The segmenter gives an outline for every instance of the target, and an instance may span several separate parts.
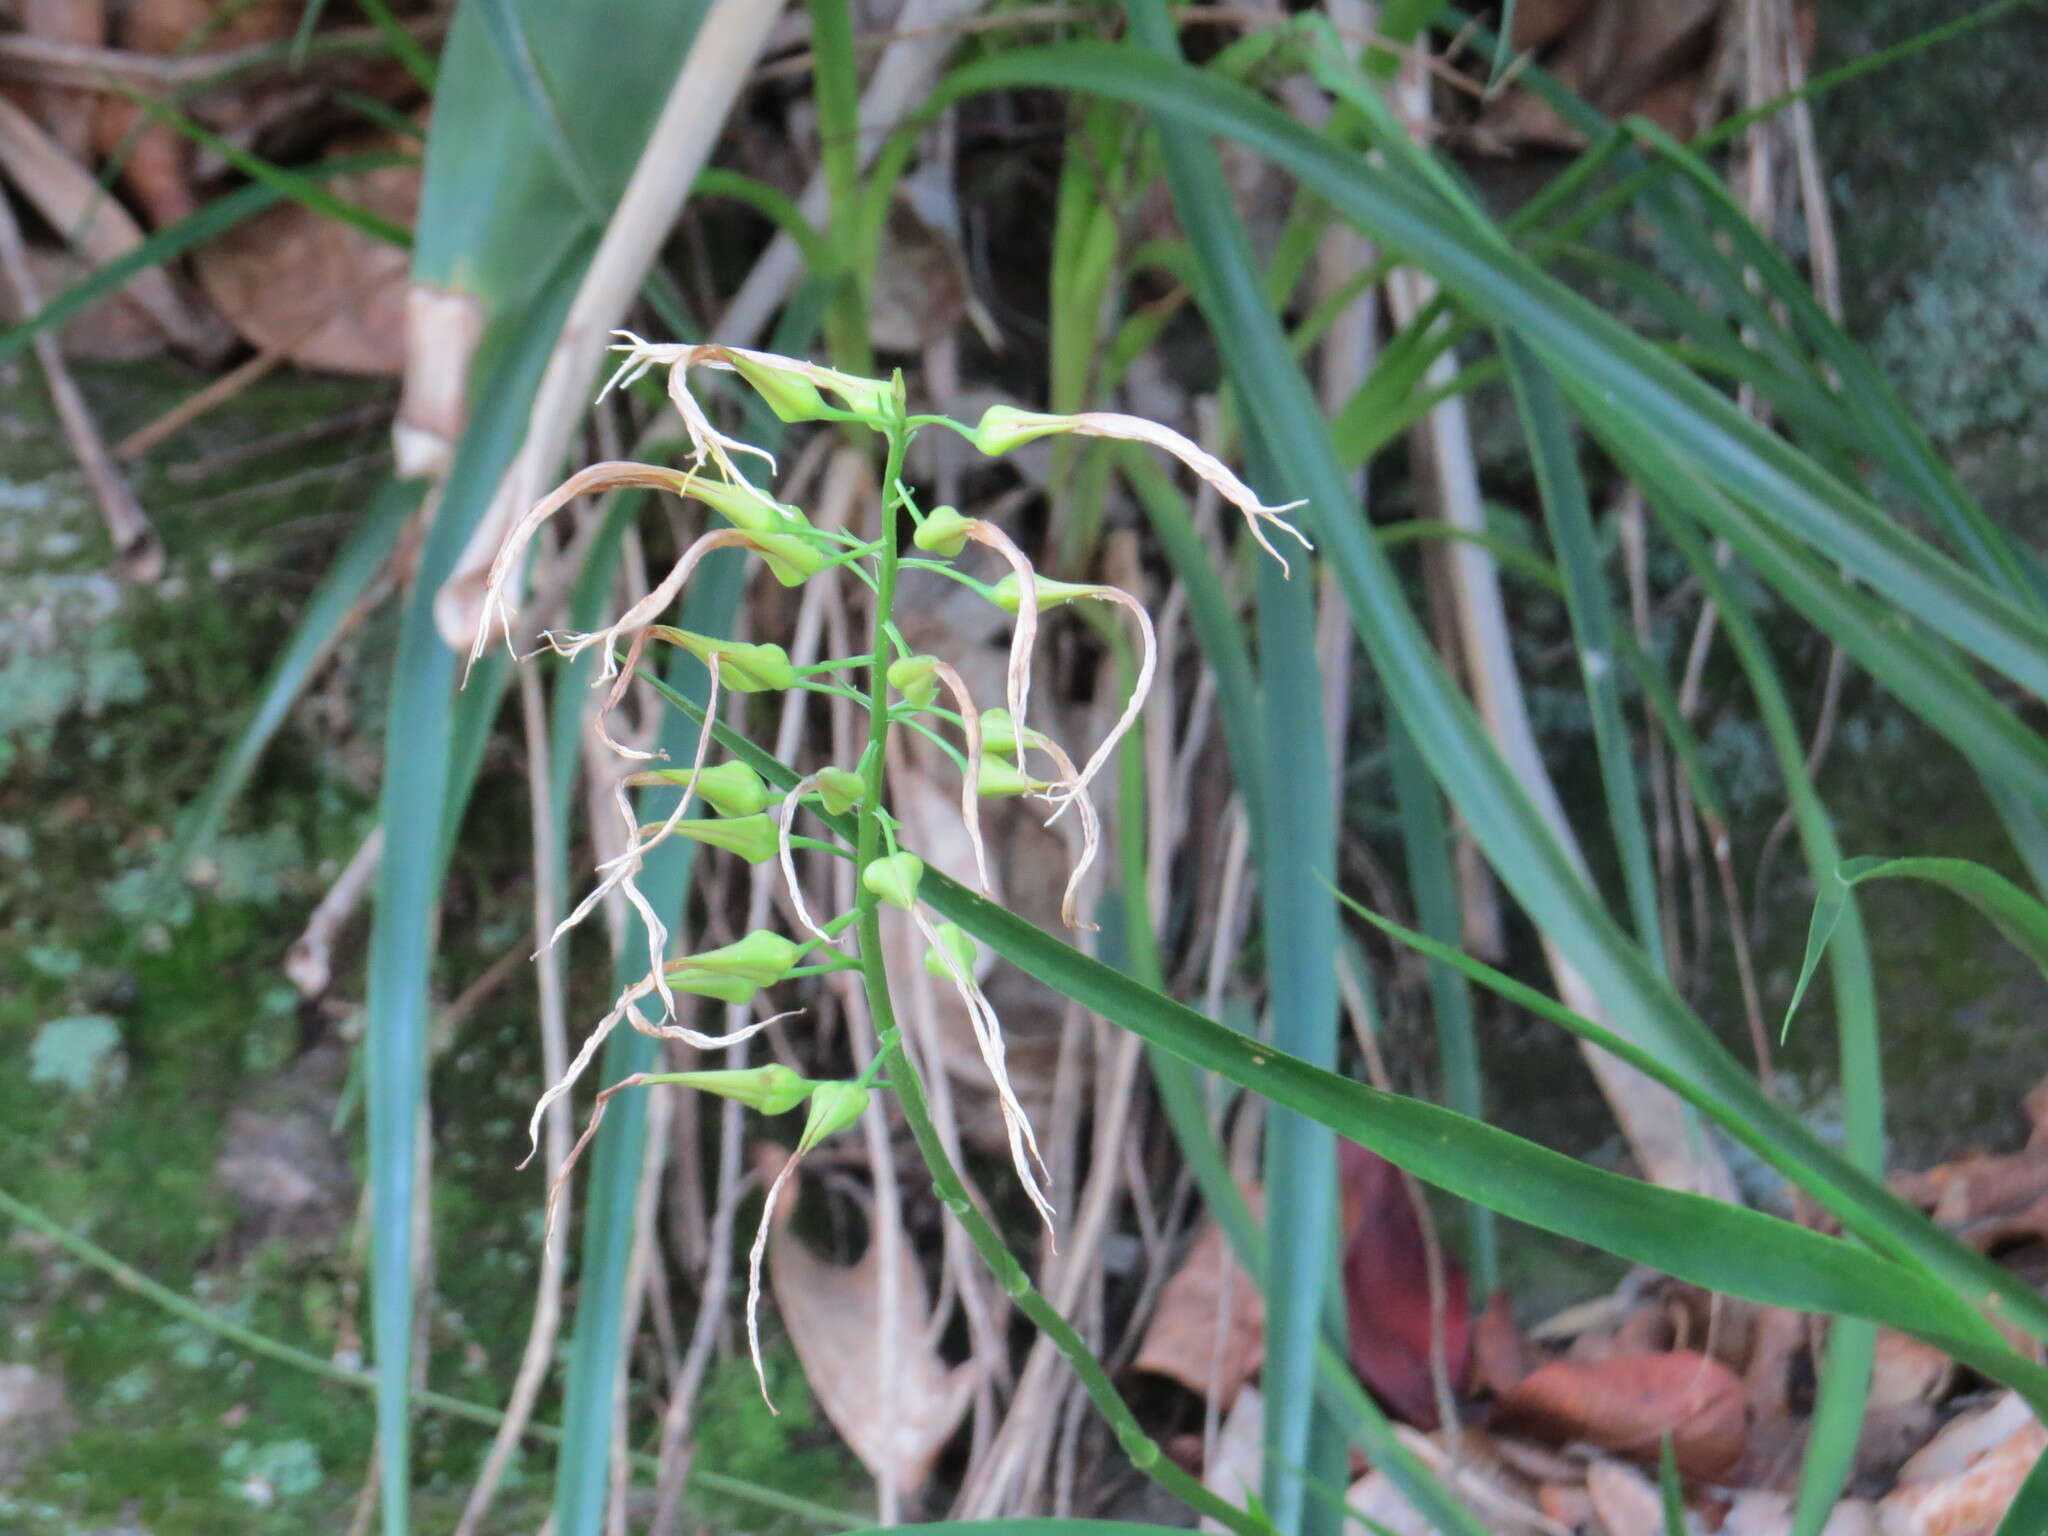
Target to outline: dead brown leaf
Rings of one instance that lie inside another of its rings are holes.
[[[820,1406],[855,1455],[879,1478],[886,1470],[906,1497],[915,1494],[928,1480],[937,1457],[961,1421],[974,1391],[977,1368],[972,1361],[948,1367],[933,1347],[929,1296],[906,1234],[890,1245],[872,1238],[859,1262],[843,1266],[817,1257],[791,1229],[799,1175],[788,1184],[771,1217],[770,1279],[778,1311]],[[894,1257],[894,1319],[891,1327],[883,1310],[886,1290],[882,1253],[886,1246]],[[782,1166],[784,1150],[763,1149],[769,1177]]]
[[[59,344],[64,356],[95,361],[129,361],[162,353],[164,343],[163,331],[131,299],[118,292],[88,304],[66,321],[59,331]],[[89,270],[69,252],[39,246],[28,249],[28,264],[39,293],[46,297],[60,293],[89,275]],[[12,324],[24,318],[18,296],[9,285],[0,285],[0,319]]]
[[[1660,1491],[1638,1470],[1614,1460],[1603,1458],[1594,1460],[1587,1468],[1586,1490],[1594,1512],[1610,1536],[1663,1536],[1665,1525]]]
[[[116,42],[126,50],[167,57],[184,53],[214,53],[291,36],[297,9],[283,0],[257,0],[249,5],[226,0],[134,0],[116,10]],[[103,156],[121,161],[121,182],[158,228],[194,211],[198,201],[192,186],[193,147],[174,127],[155,121],[127,98],[111,95],[102,98],[96,126],[97,146]]]
[[[1747,1431],[1747,1412],[1742,1382],[1725,1365],[1695,1352],[1684,1350],[1590,1361],[1558,1360],[1535,1371],[1498,1402],[1491,1423],[1496,1432],[1525,1435],[1554,1444],[1582,1441],[1601,1449],[1638,1458],[1655,1457],[1661,1438],[1671,1436],[1681,1473],[1711,1480],[1729,1471],[1742,1457]]]
[[[2048,1443],[2048,1433],[2016,1393],[2009,1393],[1988,1408],[1957,1417],[1902,1468],[1900,1485],[1879,1504],[1879,1528],[1888,1536],[1992,1536],[2025,1478]]]
[[[104,266],[132,252],[144,240],[143,232],[124,207],[106,194],[91,171],[10,100],[0,96],[0,170],[80,257],[94,267]],[[120,291],[146,312],[172,342],[193,351],[206,351],[210,337],[176,290],[165,270],[152,268],[133,275]]]
[[[1717,31],[1729,7],[1720,0],[1551,0],[1526,7],[1532,12],[1526,24],[1518,5],[1513,36],[1518,49],[1533,50],[1546,69],[1612,119],[1639,112],[1680,136],[1690,136],[1707,112]],[[1474,142],[1491,151],[1579,148],[1585,140],[1532,92],[1517,86],[1482,111],[1472,129]]]
[[[2048,1142],[2011,1155],[1969,1154],[1923,1173],[1895,1175],[1889,1182],[1896,1194],[1927,1211],[1933,1220],[1983,1251],[2023,1239],[2048,1240]]]
[[[1395,1431],[1405,1449],[1451,1489],[1487,1530],[1503,1536],[1560,1536],[1560,1530],[1542,1508],[1538,1486],[1503,1458],[1500,1447],[1482,1429],[1471,1427],[1463,1430],[1455,1460],[1439,1434],[1427,1434],[1403,1424]],[[1377,1536],[1375,1528],[1357,1517],[1363,1516],[1394,1536],[1433,1536],[1437,1528],[1412,1506],[1383,1469],[1373,1469],[1353,1485],[1346,1499],[1353,1518],[1347,1522],[1347,1536]]]
[[[236,227],[201,249],[194,259],[200,282],[215,304],[250,344],[307,368],[343,373],[397,376],[404,368],[408,254],[401,249],[295,203],[283,203]],[[420,183],[419,167],[399,165],[334,177],[327,185],[336,196],[409,228],[417,211]],[[330,153],[337,158],[395,148],[395,138],[381,133],[338,142]]]
[[[1955,1377],[1955,1362],[1939,1349],[1894,1330],[1883,1329],[1877,1334],[1872,1377],[1867,1400],[1868,1410],[1880,1412],[1920,1402],[1938,1402],[1947,1392]]]
[[[1474,1321],[1472,1331],[1472,1364],[1475,1389],[1494,1396],[1505,1395],[1547,1358],[1528,1340],[1514,1320],[1508,1292],[1497,1289],[1484,1311]]]
[[[1264,1304],[1260,1285],[1237,1261],[1219,1223],[1207,1219],[1182,1264],[1167,1283],[1134,1362],[1135,1370],[1167,1377],[1229,1410],[1243,1387],[1256,1375],[1263,1357]],[[1263,1214],[1260,1191],[1248,1187],[1243,1191],[1256,1220]]]
[[[74,160],[84,162],[91,152],[96,104],[94,94],[74,87],[40,84],[29,88],[24,104],[52,138]],[[86,47],[101,47],[107,40],[107,14],[102,0],[22,0],[20,14],[21,32],[34,38]]]

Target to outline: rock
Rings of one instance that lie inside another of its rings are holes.
[[[0,1365],[0,1484],[12,1479],[33,1459],[49,1450],[71,1430],[73,1422],[62,1379],[25,1364]]]
[[[353,1183],[340,1145],[331,1128],[333,1109],[346,1064],[339,1045],[325,1045],[308,1052],[228,1112],[226,1141],[215,1170],[242,1210],[236,1233],[238,1243],[255,1244],[274,1238],[300,1239],[316,1245],[338,1232],[348,1217]]]

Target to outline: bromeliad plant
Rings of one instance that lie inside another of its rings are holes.
[[[602,630],[545,637],[559,655],[599,650],[597,732],[612,752],[637,765],[658,755],[617,740],[609,725],[651,643],[683,647],[703,661],[711,680],[692,763],[622,773],[615,793],[626,842],[550,943],[616,891],[638,911],[648,935],[648,971],[623,990],[537,1105],[529,1132],[535,1142],[546,1106],[571,1089],[618,1025],[711,1051],[738,1044],[788,1013],[713,1036],[678,1020],[679,994],[750,1006],[767,987],[830,971],[857,971],[875,1025],[875,1050],[867,1071],[852,1081],[811,1081],[785,1067],[637,1074],[605,1089],[557,1182],[567,1178],[613,1095],[636,1086],[673,1085],[723,1095],[771,1117],[808,1104],[805,1128],[770,1189],[750,1258],[748,1335],[758,1375],[760,1270],[775,1201],[800,1159],[824,1139],[859,1122],[877,1088],[892,1090],[942,1200],[1006,1290],[1067,1357],[1134,1463],[1202,1512],[1245,1534],[1267,1530],[1264,1520],[1228,1504],[1158,1453],[1076,1331],[1050,1306],[972,1200],[939,1135],[894,1014],[881,928],[884,905],[906,913],[926,940],[925,968],[958,991],[996,1094],[1016,1175],[1051,1232],[1050,1178],[1007,1071],[1001,1024],[976,978],[977,945],[959,926],[934,921],[918,898],[924,863],[901,845],[885,779],[890,732],[907,728],[933,741],[960,770],[962,814],[984,890],[990,881],[978,810],[982,798],[1026,797],[1078,818],[1080,847],[1062,900],[1065,923],[1080,928],[1086,879],[1101,840],[1089,789],[1142,709],[1154,673],[1155,633],[1142,603],[1120,588],[1045,580],[1002,528],[944,505],[925,510],[900,476],[911,439],[927,427],[954,431],[991,456],[1056,433],[1146,442],[1176,457],[1245,515],[1252,537],[1285,569],[1270,530],[1308,541],[1217,459],[1169,428],[1113,412],[1049,415],[993,406],[975,425],[908,411],[902,380],[864,378],[769,353],[719,346],[654,345],[623,332],[622,363],[608,389],[662,368],[692,448],[686,468],[607,462],[573,475],[518,522],[493,562],[474,659],[501,626],[509,636],[510,595],[537,530],[578,494],[622,486],[659,488],[700,504],[724,520],[688,545],[661,581]],[[879,529],[871,536],[821,528],[746,477],[739,460],[771,456],[716,429],[688,386],[692,368],[737,372],[784,422],[855,424],[879,436],[884,450]],[[845,572],[869,590],[873,615],[866,653],[797,666],[779,644],[725,641],[663,623],[707,554],[730,546],[754,555],[787,587]],[[1077,601],[1119,606],[1137,629],[1141,658],[1131,695],[1114,725],[1083,763],[1028,721],[1039,615]],[[781,870],[801,934],[759,930],[723,947],[671,959],[668,928],[635,882],[649,851],[678,835]],[[859,698],[867,708],[867,735],[857,760],[804,773],[786,792],[771,788],[742,754],[717,763],[719,693],[797,690]],[[1002,705],[982,709],[951,662],[910,648],[897,623],[900,573],[926,570],[966,586],[1015,618]],[[853,861],[855,906],[820,921],[805,902],[792,854],[800,846]],[[657,781],[681,787],[674,809],[659,824],[640,824],[628,790]],[[1009,568],[1000,581],[986,584],[955,564],[970,543],[985,547]],[[807,812],[825,837],[798,836],[797,817]]]

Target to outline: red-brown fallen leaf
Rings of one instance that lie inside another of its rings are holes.
[[[1507,1291],[1496,1291],[1486,1308],[1475,1318],[1472,1330],[1472,1377],[1475,1388],[1496,1397],[1507,1393],[1547,1358],[1523,1333],[1514,1320]]]
[[[1993,1536],[2023,1481],[2048,1444],[2048,1433],[2014,1394],[1978,1414],[1959,1416],[1902,1470],[1902,1483],[1879,1504],[1879,1529],[1887,1536]],[[1993,1443],[1985,1445],[2001,1429],[2007,1431]]]
[[[1343,1268],[1352,1366],[1366,1386],[1392,1412],[1427,1430],[1440,1421],[1430,1365],[1433,1310],[1424,1237],[1409,1190],[1399,1168],[1363,1148],[1345,1141],[1339,1151],[1346,1243]],[[1469,1292],[1464,1267],[1447,1253],[1443,1257],[1443,1354],[1451,1384],[1463,1382],[1470,1357]]]
[[[1681,1473],[1710,1480],[1723,1475],[1740,1460],[1746,1443],[1747,1415],[1743,1384],[1725,1365],[1690,1350],[1617,1357],[1596,1361],[1556,1361],[1535,1371],[1497,1404],[1491,1422],[1496,1432],[1524,1435],[1555,1444],[1582,1441],[1611,1452],[1646,1459],[1655,1457],[1662,1437],[1670,1435]]]
[[[1210,1396],[1227,1412],[1244,1386],[1258,1371],[1263,1355],[1264,1302],[1259,1283],[1236,1262],[1223,1229],[1213,1219],[1206,1222],[1182,1264],[1166,1285],[1133,1365],[1135,1369],[1168,1377],[1200,1395]],[[1256,1220],[1263,1203],[1257,1188],[1244,1190]]]
[[[118,43],[128,51],[170,57],[192,52],[214,53],[291,36],[299,9],[283,0],[256,0],[248,5],[224,0],[135,0],[114,9]],[[191,185],[192,144],[172,126],[154,120],[126,97],[112,94],[103,97],[94,130],[100,153],[120,162],[122,183],[146,212],[157,228],[190,214],[198,204]]]

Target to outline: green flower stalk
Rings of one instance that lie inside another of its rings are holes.
[[[1083,884],[1101,846],[1090,786],[1133,726],[1153,684],[1158,644],[1140,600],[1113,586],[1046,581],[1003,528],[945,505],[921,514],[900,478],[910,437],[928,424],[948,427],[992,455],[1057,432],[1144,442],[1172,454],[1243,512],[1251,536],[1278,561],[1267,534],[1289,508],[1264,506],[1222,463],[1173,430],[1112,412],[1054,416],[995,406],[974,426],[908,413],[900,377],[880,381],[744,348],[651,344],[624,331],[610,390],[660,368],[691,447],[683,468],[608,462],[573,475],[516,524],[491,566],[476,652],[502,629],[511,645],[511,603],[527,552],[546,520],[578,496],[629,486],[673,493],[720,520],[689,541],[660,580],[599,629],[544,637],[564,657],[598,647],[596,737],[623,762],[644,763],[658,755],[614,738],[609,722],[635,680],[648,643],[677,644],[703,660],[711,681],[692,764],[620,774],[612,787],[626,842],[549,943],[615,892],[638,911],[649,940],[648,973],[622,990],[562,1076],[541,1094],[528,1131],[534,1144],[545,1109],[576,1083],[617,1026],[715,1051],[745,1039],[789,1013],[709,1036],[679,1020],[679,998],[705,998],[748,1010],[766,991],[827,969],[857,969],[876,1031],[874,1059],[860,1080],[814,1082],[783,1066],[637,1074],[603,1090],[548,1200],[550,1231],[558,1192],[617,1092],[648,1085],[720,1094],[771,1117],[808,1103],[805,1127],[771,1184],[750,1256],[747,1332],[758,1374],[761,1267],[780,1198],[802,1159],[826,1138],[857,1125],[879,1087],[888,1090],[932,1172],[933,1186],[1018,1306],[1053,1339],[1138,1465],[1201,1510],[1244,1534],[1259,1526],[1159,1456],[1076,1331],[1051,1307],[972,1201],[939,1136],[893,1011],[881,937],[885,906],[905,914],[925,939],[924,969],[957,991],[1003,1119],[1012,1165],[1051,1237],[1050,1173],[1008,1072],[1002,1025],[976,973],[981,958],[973,939],[955,924],[935,924],[919,900],[925,863],[900,845],[887,789],[890,729],[906,724],[937,739],[961,767],[961,813],[983,889],[993,888],[979,817],[983,798],[1029,798],[1075,814],[1079,846],[1062,900],[1062,920],[1079,929]],[[861,423],[885,439],[880,528],[872,539],[819,528],[741,473],[749,457],[776,469],[771,455],[718,431],[688,386],[693,367],[735,372],[786,422]],[[739,548],[787,586],[845,567],[873,592],[873,625],[864,655],[797,666],[780,644],[709,637],[674,627],[669,616],[707,554]],[[1136,680],[1117,721],[1080,767],[1057,739],[1027,724],[1040,614],[1079,601],[1108,603],[1129,613],[1142,649]],[[668,926],[637,885],[648,852],[677,835],[758,864],[777,860],[799,937],[759,929],[730,944],[671,959]],[[744,752],[713,767],[707,761],[722,694],[851,690],[834,672],[858,679],[867,708],[868,736],[853,766],[821,765],[778,794]],[[900,523],[908,516],[915,564],[961,581],[1013,618],[1002,706],[983,710],[949,659],[909,651],[896,624]],[[808,906],[793,856],[799,842],[853,858],[855,906],[821,921]],[[658,784],[680,790],[663,820],[641,824],[628,791]],[[951,567],[975,543],[1008,567],[992,588]],[[831,844],[797,839],[794,820],[804,809],[825,817]],[[827,964],[802,968],[803,955],[831,945]]]

